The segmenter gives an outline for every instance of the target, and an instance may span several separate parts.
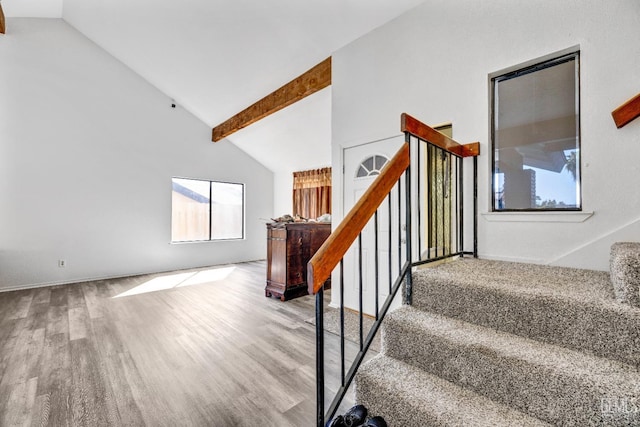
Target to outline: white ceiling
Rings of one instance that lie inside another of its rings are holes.
[[[61,17],[203,121],[213,127],[304,72],[350,42],[423,2],[418,0],[183,0],[179,2],[163,0],[3,0],[2,5],[8,20],[8,32],[11,17]],[[231,136],[229,140],[276,172],[320,167],[330,165],[331,109],[330,90],[324,90]],[[309,155],[308,148],[323,145]]]

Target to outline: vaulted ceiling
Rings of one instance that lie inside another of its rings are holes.
[[[3,0],[2,6],[7,17],[7,31],[10,35],[10,17],[43,17],[63,19],[131,68],[212,128],[322,61],[343,46],[419,4],[424,0],[185,0],[179,2],[162,0]],[[301,169],[325,166],[330,162],[330,125],[331,89],[327,88],[287,108],[228,137],[223,143],[232,142],[275,171],[284,167]],[[318,159],[327,159],[317,165]]]

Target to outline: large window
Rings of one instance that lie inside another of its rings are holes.
[[[179,178],[172,178],[172,242],[238,239],[244,238],[244,185],[240,184]]]
[[[575,52],[491,77],[493,166],[492,181],[494,211],[560,210],[581,210],[579,115],[579,53]]]

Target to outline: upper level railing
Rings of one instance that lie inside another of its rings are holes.
[[[407,114],[401,116],[401,127],[412,150],[413,180],[415,189],[412,195],[415,200],[412,204],[415,234],[412,257],[413,264],[422,264],[460,255],[477,253],[477,157],[480,151],[479,142],[461,144]],[[473,186],[472,190],[473,218],[472,236],[473,240],[473,250],[465,252],[465,209],[464,160],[467,156],[473,158]]]
[[[325,420],[333,417],[348,389],[400,287],[404,285],[404,302],[410,305],[412,296],[411,266],[466,254],[477,254],[476,222],[477,214],[477,157],[479,153],[479,143],[462,145],[406,114],[401,115],[401,129],[405,136],[405,143],[391,160],[310,261],[307,268],[309,292],[316,295],[317,426],[324,427]],[[325,413],[325,387],[324,284],[335,270],[339,280],[331,281],[339,294],[340,361],[338,390]],[[358,290],[357,309],[353,303],[351,308],[357,312],[358,326],[357,352],[348,370],[346,365],[345,312],[345,286]],[[464,165],[462,161],[465,157],[473,157],[473,251],[464,252],[465,237],[464,184]],[[365,303],[373,307],[373,323],[365,337],[364,324]],[[373,239],[373,255],[363,257],[363,236],[366,230],[366,239]],[[373,289],[374,302],[364,300],[364,288]],[[354,272],[345,274],[345,259],[348,268]],[[382,293],[386,294],[381,306],[379,299]],[[380,238],[382,228],[386,229],[384,238]],[[374,283],[364,283],[371,276]]]

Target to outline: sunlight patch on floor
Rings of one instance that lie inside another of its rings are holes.
[[[135,287],[127,291],[112,297],[117,298],[130,296],[188,286],[211,283],[226,279],[237,267],[228,267],[205,270],[195,272],[179,273],[154,278]]]

